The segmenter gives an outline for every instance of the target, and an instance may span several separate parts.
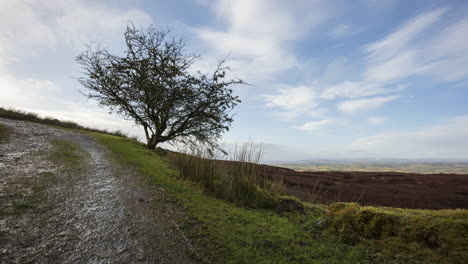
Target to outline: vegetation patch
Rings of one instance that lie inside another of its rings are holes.
[[[392,208],[363,206],[353,203],[336,203],[328,207],[327,217],[329,222],[329,229],[334,233],[338,234],[343,241],[350,244],[356,244],[366,240],[377,240],[385,242],[386,245],[399,244],[412,244],[413,247],[419,248],[419,252],[426,252],[435,257],[436,255],[445,256],[453,263],[461,262],[468,259],[468,214],[468,210],[457,209],[455,210],[419,210]]]
[[[89,154],[83,150],[82,150],[80,146],[75,143],[69,141],[63,140],[54,140],[52,142],[53,148],[48,157],[49,160],[67,169],[67,170],[72,169],[77,170],[81,169],[81,165],[83,161]]]
[[[279,196],[284,194],[284,186],[282,181],[279,177],[275,178],[268,178],[262,177],[259,164],[262,152],[260,148],[251,143],[247,143],[241,147],[231,156],[229,161],[217,159],[219,156],[208,150],[192,152],[187,154],[177,153],[171,153],[170,159],[177,168],[181,178],[200,184],[208,193],[214,195],[219,198],[245,206],[263,208],[273,208],[277,206],[280,200]]]
[[[43,206],[43,202],[47,195],[46,192],[47,188],[55,181],[55,175],[51,172],[43,172],[32,175],[24,175],[8,182],[8,188],[10,188],[0,195],[0,216],[20,214],[34,210],[36,211]]]
[[[144,146],[131,140],[97,133],[91,133],[95,138],[114,152],[118,159],[131,164],[174,198],[174,202],[179,203],[186,211],[187,215],[176,220],[178,224],[192,242],[196,258],[212,263],[453,263],[462,262],[466,257],[461,251],[465,246],[461,239],[466,235],[466,212],[459,210],[438,212],[432,212],[379,208],[375,208],[375,217],[372,210],[366,208],[366,213],[357,214],[353,211],[360,207],[354,204],[337,204],[330,207],[303,203],[293,198],[278,198],[283,200],[281,214],[276,209],[266,209],[246,207],[206,194],[206,190],[193,182],[181,179],[178,171],[171,167],[167,160]],[[430,229],[433,233],[448,232],[437,237],[438,248],[433,248],[418,241],[418,239],[432,241]],[[433,215],[432,219],[424,219],[428,215]],[[401,231],[398,223],[404,223]],[[347,235],[349,231],[355,235]]]
[[[8,142],[9,139],[11,134],[11,129],[8,127],[2,124],[0,124],[0,143],[4,143]]]

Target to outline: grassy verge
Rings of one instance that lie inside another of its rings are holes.
[[[0,143],[4,143],[8,142],[9,139],[11,134],[10,128],[7,127],[7,126],[0,124]]]
[[[179,224],[195,245],[197,258],[213,263],[458,263],[463,263],[467,256],[460,251],[467,245],[458,238],[466,238],[466,211],[462,211],[460,216],[447,214],[444,221],[457,227],[453,229],[434,229],[435,233],[450,230],[444,239],[456,238],[454,243],[445,243],[442,249],[431,248],[431,244],[426,244],[422,241],[432,241],[419,237],[416,230],[420,227],[436,224],[437,217],[428,219],[421,215],[396,211],[390,209],[372,209],[376,215],[382,210],[384,215],[393,214],[405,224],[401,232],[387,234],[386,224],[379,230],[379,221],[366,220],[360,225],[347,225],[366,217],[357,215],[346,209],[355,205],[340,204],[329,207],[308,204],[304,204],[304,209],[300,211],[281,213],[271,209],[257,209],[242,207],[205,194],[205,190],[190,182],[176,179],[179,173],[169,166],[167,161],[151,151],[131,140],[97,133],[91,133],[95,138],[114,152],[121,161],[130,163],[151,179],[157,185],[161,186],[186,208],[187,218],[179,220]],[[397,226],[401,222],[396,221],[393,225]],[[416,221],[422,221],[417,226]],[[453,234],[459,231],[463,233]]]

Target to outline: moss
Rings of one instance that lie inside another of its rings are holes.
[[[441,210],[437,211],[429,210],[417,210],[379,207],[363,207],[353,203],[339,203],[329,206],[327,214],[330,230],[339,234],[341,239],[347,243],[354,244],[358,243],[365,239],[388,241],[392,240],[401,243],[414,243],[421,247],[427,248],[452,259],[468,259],[468,243],[466,238],[468,237],[468,211],[459,209],[455,210]]]

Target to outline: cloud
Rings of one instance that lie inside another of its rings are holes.
[[[374,117],[370,117],[368,118],[368,122],[373,125],[380,125],[385,123],[388,119],[389,118],[385,117],[376,116]]]
[[[468,114],[451,118],[446,121],[434,126],[406,132],[390,132],[368,137],[361,138],[352,143],[350,149],[353,152],[361,156],[384,157],[419,158],[468,158],[468,129]]]
[[[275,94],[270,94],[264,95],[267,107],[280,108],[283,112],[283,116],[293,118],[301,114],[307,113],[312,114],[312,110],[317,106],[317,97],[315,92],[313,88],[304,86],[293,87],[285,86],[277,90]]]
[[[96,42],[100,42],[108,45],[117,40],[121,40],[123,31],[130,20],[140,28],[153,22],[151,16],[141,9],[133,8],[126,9],[114,8],[100,4],[86,2],[81,0],[74,1],[55,1],[55,4],[46,12],[57,12],[54,25],[52,25],[61,39],[81,49],[83,43]]]
[[[100,41],[105,45],[113,44],[116,40],[122,41],[122,34],[128,21],[132,20],[140,25],[151,22],[151,17],[142,10],[133,8],[126,9],[107,6],[101,2],[98,4],[82,0],[61,1],[57,0],[19,0],[15,1],[0,1],[0,24],[7,25],[0,32],[0,106],[18,108],[68,120],[79,122],[80,124],[112,129],[122,128],[133,133],[131,122],[122,121],[114,116],[109,116],[106,110],[99,109],[96,104],[89,102],[75,90],[71,88],[75,82],[66,76],[59,76],[54,72],[48,72],[49,68],[53,68],[52,63],[60,63],[63,68],[72,68],[73,59],[83,42]],[[45,62],[39,78],[28,73],[19,75],[15,69],[25,67],[32,61],[41,61]]]
[[[330,36],[335,38],[346,37],[353,35],[359,32],[360,30],[360,29],[355,27],[355,26],[348,24],[338,24],[331,30],[330,35]]]
[[[0,33],[0,66],[10,64],[31,56],[37,55],[45,49],[53,50],[64,45],[69,45],[82,48],[83,43],[88,43],[92,41],[105,41],[105,44],[111,44],[117,37],[121,38],[125,26],[130,20],[140,25],[151,23],[151,17],[142,10],[132,8],[127,10],[107,7],[99,4],[91,4],[85,1],[79,0],[62,1],[58,0],[40,0],[36,1],[18,0],[16,1],[0,1],[0,24],[5,25]]]
[[[338,109],[348,114],[352,114],[364,111],[367,111],[375,109],[380,107],[384,104],[397,99],[401,96],[397,95],[393,95],[391,96],[382,96],[370,98],[350,100],[344,102],[338,105]]]
[[[416,38],[425,30],[435,23],[447,10],[443,8],[423,13],[412,19],[383,39],[366,45],[365,50],[369,57],[371,59],[379,61],[385,61],[399,54],[402,49],[406,47],[406,45]]]
[[[52,106],[58,102],[53,98],[58,98],[60,93],[60,88],[52,81],[45,79],[36,79],[30,78],[22,79],[16,78],[12,75],[0,71],[0,86],[2,95],[0,98],[0,105],[5,106],[27,106],[30,108],[44,108],[44,102],[49,102]]]
[[[294,128],[298,130],[312,132],[316,132],[322,130],[324,126],[332,122],[329,120],[324,119],[324,120],[310,122],[306,123],[301,126],[294,126]]]
[[[448,9],[442,8],[420,14],[420,15],[409,21],[392,33],[383,39],[369,44],[364,47],[365,53],[367,54],[368,64],[367,68],[364,73],[365,80],[385,84],[396,82],[415,75],[427,75],[433,77],[443,82],[458,81],[468,76],[468,69],[462,66],[468,64],[468,55],[465,47],[468,40],[468,17],[463,17],[450,24],[446,25],[440,29],[439,22]]]
[[[261,163],[266,163],[274,161],[289,161],[302,159],[305,157],[310,156],[310,153],[306,150],[291,146],[283,144],[263,143],[253,143],[252,141],[236,142],[231,142],[228,141],[220,143],[220,146],[228,153],[228,157],[222,156],[219,158],[232,158],[232,154],[239,150],[240,147],[246,144],[251,146],[253,151],[261,150]]]
[[[36,50],[43,47],[53,47],[56,43],[56,36],[49,26],[42,21],[40,17],[36,12],[34,7],[29,4],[25,1],[0,1],[0,24],[4,25],[0,33],[0,67],[16,62],[21,57],[34,55]]]
[[[419,75],[432,77],[442,82],[462,80],[468,76],[468,68],[463,66],[468,64],[468,56],[465,45],[468,40],[468,17],[463,17],[450,24],[442,26],[438,23],[449,10],[445,8],[440,8],[422,13],[406,22],[382,39],[369,43],[363,46],[366,64],[360,79],[352,81],[346,80],[340,83],[326,87],[321,94],[319,98],[330,100],[342,97],[352,99],[369,96],[386,94],[398,91],[407,87],[404,81],[411,77]],[[339,105],[339,109],[349,113],[354,111],[350,109],[365,109],[356,105],[365,101],[348,101]],[[393,100],[398,97],[385,97]]]
[[[191,28],[195,35],[212,51],[203,59],[215,61],[209,57],[222,57],[230,54],[229,63],[233,71],[242,78],[247,78],[251,81],[271,80],[271,75],[299,66],[299,60],[290,46],[292,41],[295,41],[328,18],[331,11],[326,8],[325,1],[311,1],[302,0],[292,3],[276,0],[272,1],[260,0],[242,0],[236,1],[218,0],[216,1],[201,1],[206,5],[217,15],[219,21],[218,25],[223,25],[222,29],[200,28]]]
[[[334,99],[340,97],[348,98],[352,99],[365,96],[369,96],[381,94],[391,92],[381,86],[378,86],[374,84],[362,82],[355,82],[345,81],[341,83],[327,88],[321,93],[320,97],[324,99]]]

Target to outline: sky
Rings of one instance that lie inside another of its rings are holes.
[[[114,53],[121,54],[124,48],[123,33],[129,20],[137,27],[171,28],[174,34],[187,41],[187,51],[201,55],[193,69],[211,73],[219,59],[227,56],[232,74],[252,84],[232,87],[242,101],[233,111],[234,119],[230,131],[224,134],[222,142],[225,146],[251,141],[264,144],[264,161],[286,161],[322,158],[351,158],[468,159],[468,1],[414,0],[410,1],[380,0],[333,1],[325,0],[181,0],[177,1],[109,0],[98,1],[78,0],[1,0],[0,5],[0,91],[0,107],[21,109],[98,128],[119,129],[144,139],[142,129],[98,106],[80,93],[82,89],[76,79],[83,73],[74,58],[90,43],[97,43]]]

